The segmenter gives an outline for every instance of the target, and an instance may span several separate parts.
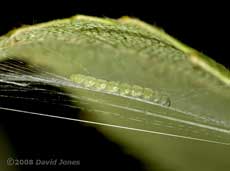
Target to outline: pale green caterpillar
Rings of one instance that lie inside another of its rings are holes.
[[[138,100],[143,101],[150,103],[156,103],[165,106],[169,107],[171,103],[171,102],[168,96],[160,94],[161,93],[151,90],[153,89],[148,88],[144,88],[140,86],[136,85],[130,85],[126,83],[117,82],[113,81],[109,81],[101,79],[98,79],[91,76],[88,76],[80,74],[75,74],[70,76],[70,80],[71,80],[83,87],[98,91],[103,91],[103,93],[118,95]]]

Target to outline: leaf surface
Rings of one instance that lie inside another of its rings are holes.
[[[161,163],[171,165],[175,167],[179,166],[183,170],[213,170],[214,165],[224,170],[229,164],[226,157],[230,155],[230,102],[230,71],[208,57],[185,45],[165,33],[160,29],[138,20],[125,17],[118,20],[100,18],[77,15],[68,19],[57,20],[32,26],[23,27],[12,31],[0,38],[0,60],[13,59],[27,61],[31,66],[40,70],[39,74],[32,74],[16,66],[18,71],[0,75],[0,82],[5,82],[22,87],[28,86],[28,82],[48,83],[65,89],[73,99],[74,105],[86,112],[81,116],[80,121],[94,124],[109,137],[124,146],[142,159],[151,170],[151,162],[157,158]],[[150,89],[155,95],[150,99],[144,99],[144,88]],[[162,105],[162,97],[167,97],[171,105]],[[78,74],[83,75],[83,80],[70,79]],[[123,84],[128,85],[127,94],[122,94]],[[136,94],[135,86],[140,87],[141,95]],[[1,71],[12,70],[4,66],[0,66]],[[114,92],[107,87],[118,89]],[[191,160],[194,156],[198,160]]]

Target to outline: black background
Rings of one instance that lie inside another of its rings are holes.
[[[105,2],[93,0],[64,0],[62,1],[31,1],[27,3],[19,1],[17,3],[10,1],[3,4],[1,1],[0,20],[0,34],[6,33],[10,30],[21,26],[25,24],[33,24],[48,21],[53,19],[70,17],[76,14],[82,14],[103,17],[118,18],[125,15],[139,18],[149,23],[157,25],[176,38],[211,57],[228,68],[230,67],[228,57],[229,19],[229,14],[228,5],[221,2],[215,3],[211,2],[203,3],[192,1],[177,2],[161,1],[149,1],[145,0],[137,1],[107,1]],[[94,128],[89,127],[73,122],[35,116],[31,116],[21,113],[0,110],[0,125],[7,135],[15,153],[15,156],[19,158],[41,158],[43,159],[56,158],[72,159],[81,160],[81,166],[73,169],[78,170],[139,170],[143,169],[142,164],[136,159],[124,152],[121,147],[108,140]],[[6,97],[0,97],[0,106],[19,109],[30,109],[35,112],[40,112],[49,114],[66,113],[70,115],[79,112],[59,105],[53,106],[49,104]],[[29,97],[34,96],[41,100],[48,99],[59,99],[59,103],[64,104],[61,100],[69,97],[48,96],[50,95],[32,91],[27,94],[16,92],[10,95],[17,97],[22,96]],[[156,165],[156,170],[160,170],[166,166]],[[31,170],[31,168],[24,167],[20,170]],[[61,92],[55,88],[47,87],[47,90],[51,88]],[[32,170],[40,168],[37,167]]]

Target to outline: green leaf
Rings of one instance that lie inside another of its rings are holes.
[[[230,71],[208,57],[185,45],[168,35],[162,30],[138,20],[126,17],[116,20],[77,15],[68,19],[58,20],[17,29],[10,32],[4,36],[0,37],[0,60],[14,58],[26,61],[30,64],[41,69],[42,73],[38,75],[16,74],[0,76],[0,81],[15,84],[25,81],[45,82],[65,89],[73,97],[76,106],[80,108],[85,112],[79,121],[94,124],[101,131],[145,162],[150,171],[154,160],[177,170],[225,170],[230,166],[228,159],[230,152],[229,148],[230,142]],[[144,90],[150,90],[150,96],[147,97]]]

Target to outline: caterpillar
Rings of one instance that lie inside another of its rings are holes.
[[[160,93],[149,88],[144,88],[138,85],[132,85],[125,83],[104,80],[102,79],[98,79],[91,76],[88,76],[80,74],[75,74],[70,76],[70,80],[78,84],[83,87],[97,91],[102,91],[105,93],[117,95],[134,99],[147,102],[150,103],[156,103],[165,106],[169,107],[171,104],[171,102],[168,96],[160,94]]]

